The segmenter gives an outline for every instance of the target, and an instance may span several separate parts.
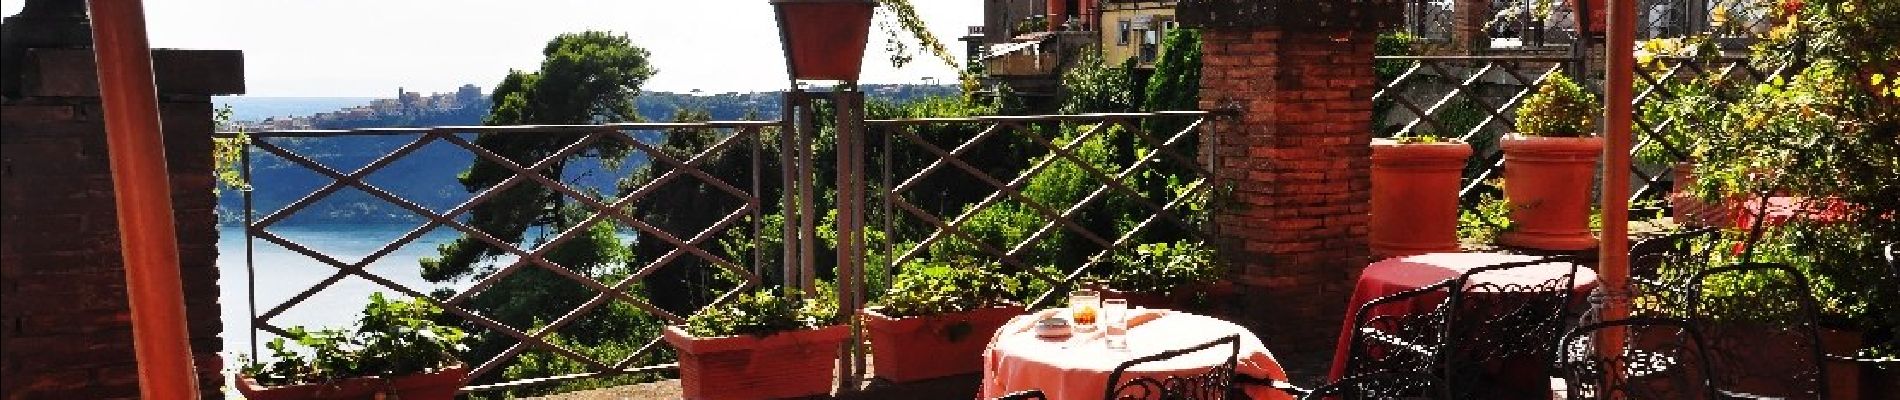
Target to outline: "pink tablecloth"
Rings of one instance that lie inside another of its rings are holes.
[[[983,398],[992,398],[1016,391],[1031,389],[1041,390],[1051,399],[1102,399],[1109,374],[1123,362],[1139,357],[1210,342],[1231,334],[1239,334],[1241,338],[1236,373],[1285,382],[1285,372],[1259,339],[1239,325],[1210,317],[1166,310],[1131,310],[1131,326],[1128,332],[1129,349],[1109,350],[1101,339],[1101,332],[1079,333],[1067,339],[1046,339],[1037,337],[1031,328],[1035,321],[1063,313],[1063,309],[1053,309],[1015,318],[998,331],[986,353],[982,390]],[[1194,375],[1225,361],[1230,348],[1218,346],[1172,359],[1136,365],[1123,375],[1157,377]],[[1284,393],[1265,387],[1253,387],[1247,393],[1255,399],[1292,399]]]
[[[1343,375],[1353,323],[1353,314],[1365,303],[1383,296],[1430,285],[1462,274],[1469,270],[1485,266],[1536,260],[1538,256],[1489,253],[1432,253],[1421,255],[1388,259],[1371,264],[1362,272],[1348,306],[1335,349],[1335,355],[1329,377],[1335,381]],[[1473,276],[1469,284],[1522,285],[1538,285],[1571,272],[1570,264],[1558,262],[1486,272]],[[1429,311],[1443,296],[1413,303],[1391,303],[1371,311],[1377,315],[1394,315]],[[1597,276],[1591,268],[1577,268],[1577,275],[1572,293],[1580,300],[1595,287]]]

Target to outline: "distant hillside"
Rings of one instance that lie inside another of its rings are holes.
[[[471,196],[454,178],[475,158],[468,151],[443,141],[425,146],[367,177],[367,182],[432,210],[447,211]],[[679,109],[707,109],[715,120],[776,120],[782,106],[780,92],[733,93],[701,95],[649,91],[636,98],[636,108],[647,121],[668,121]],[[416,139],[409,135],[309,138],[275,138],[270,142],[346,174]],[[259,218],[300,199],[330,180],[278,156],[259,151],[252,154],[253,202]],[[355,189],[346,189],[330,195],[282,223],[292,225],[338,223],[422,223],[422,219],[397,206]],[[463,125],[479,125],[489,103],[485,96],[463,108],[379,114],[374,113],[354,119],[314,118],[313,129],[337,129]],[[614,170],[607,170],[594,159],[581,159],[571,166],[565,180],[608,192],[617,178],[647,163],[637,156]],[[873,101],[908,102],[926,97],[957,94],[955,86],[893,85],[864,85],[865,92]],[[236,115],[256,115],[259,109],[290,109],[289,104],[322,104],[320,100],[274,102],[266,101],[230,101]],[[221,193],[220,210],[226,222],[241,221],[242,192],[228,190]],[[344,104],[336,109],[309,111],[304,116],[361,106],[377,101],[350,98],[360,102]],[[259,100],[272,98],[241,98],[247,100]]]
[[[212,102],[219,107],[230,106],[233,110],[235,120],[253,121],[271,117],[304,116],[368,104],[376,98],[370,97],[265,97],[243,96],[215,96]]]

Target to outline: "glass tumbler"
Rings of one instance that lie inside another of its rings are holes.
[[[1127,299],[1106,299],[1102,301],[1101,314],[1106,346],[1111,349],[1126,349],[1129,345],[1126,337],[1129,307]]]
[[[1069,308],[1073,329],[1078,332],[1092,332],[1097,326],[1101,302],[1100,292],[1087,289],[1081,289],[1072,292],[1069,297]]]

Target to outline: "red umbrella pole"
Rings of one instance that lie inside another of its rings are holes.
[[[142,399],[189,399],[198,397],[194,367],[189,344],[168,173],[149,48],[141,0],[89,0],[95,53],[117,211]]]
[[[1601,316],[1603,320],[1624,319],[1628,313],[1628,223],[1632,113],[1636,0],[1608,0],[1606,39],[1605,106],[1604,168],[1601,207],[1603,211],[1599,263],[1599,280],[1606,293]],[[1599,352],[1607,359],[1618,360],[1625,338],[1621,329],[1609,329],[1599,346]]]

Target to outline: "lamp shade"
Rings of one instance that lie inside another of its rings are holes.
[[[860,77],[872,14],[877,4],[874,0],[770,0],[777,14],[791,78],[799,80],[831,80],[854,81]]]

